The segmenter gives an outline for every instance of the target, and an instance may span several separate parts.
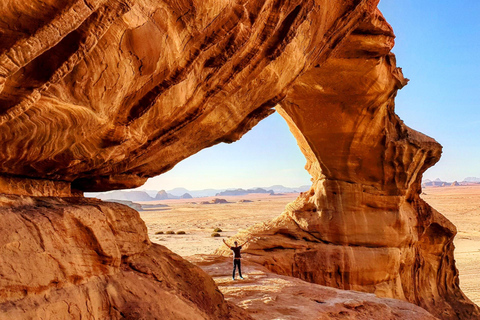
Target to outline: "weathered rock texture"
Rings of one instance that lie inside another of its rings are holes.
[[[341,288],[362,290],[414,302],[444,319],[478,317],[480,312],[460,291],[453,256],[454,227],[418,197],[422,172],[438,160],[441,148],[435,141],[404,126],[393,111],[395,92],[406,83],[390,51],[393,45],[393,32],[376,7],[378,0],[268,0],[264,1],[230,0],[189,1],[185,0],[10,0],[0,2],[0,176],[0,193],[45,196],[80,196],[82,191],[97,191],[140,186],[149,177],[163,173],[185,158],[205,148],[221,142],[233,142],[276,108],[287,120],[308,161],[307,167],[314,180],[312,189],[303,195],[278,219],[263,229],[251,230],[263,238],[249,248],[273,270]],[[72,262],[76,267],[89,270],[87,252],[80,252]],[[35,231],[24,229],[18,236],[28,238]],[[17,266],[8,261],[16,256],[8,256],[1,266]],[[22,217],[23,206],[13,216]],[[120,268],[105,267],[105,273]],[[59,244],[56,251],[68,250]],[[79,285],[68,288],[82,290]]]
[[[372,294],[353,291],[340,290],[306,282],[296,278],[276,274],[256,263],[250,262],[248,256],[242,263],[242,270],[245,278],[241,281],[232,281],[231,276],[231,269],[232,261],[230,257],[195,255],[187,258],[212,276],[227,300],[234,303],[249,312],[254,320],[270,320],[274,319],[291,320],[332,320],[336,319],[349,320],[370,320],[374,319],[403,320],[434,320],[438,319],[420,307],[407,302],[395,299],[379,298]]]
[[[0,196],[0,219],[2,226],[0,238],[0,319],[140,319],[251,319],[248,315],[240,309],[226,302],[212,279],[200,269],[162,246],[150,243],[145,225],[135,210],[117,203],[107,203],[94,199],[70,198],[41,198],[10,196]]]
[[[454,264],[453,239],[456,233],[456,227],[421,199],[421,177],[424,171],[439,160],[442,147],[434,140],[405,126],[394,112],[394,99],[396,92],[408,82],[395,64],[395,57],[389,52],[393,43],[393,31],[378,13],[371,20],[359,24],[333,56],[324,63],[303,73],[294,83],[277,109],[286,120],[307,160],[306,168],[313,177],[313,187],[289,205],[280,217],[266,224],[253,227],[237,236],[243,240],[254,237],[246,252],[256,256],[256,261],[281,274],[292,275],[311,282],[340,288],[372,292],[379,296],[403,299],[419,305],[442,319],[475,319],[480,316],[479,309],[460,291],[457,271]],[[221,248],[218,253],[227,254],[229,250]]]
[[[0,30],[2,38],[0,45],[0,172],[5,174],[71,182],[77,190],[94,191],[140,186],[149,177],[165,172],[178,162],[204,148],[218,143],[235,141],[260,120],[273,112],[272,108],[285,97],[287,91],[298,76],[317,64],[323,64],[349,32],[374,14],[376,1],[347,0],[340,3],[329,1],[232,1],[74,0],[23,1],[11,0],[0,4]]]

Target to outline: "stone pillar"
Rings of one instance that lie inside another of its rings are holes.
[[[306,168],[312,176],[313,186],[287,207],[281,216],[265,225],[254,227],[238,236],[245,238],[256,237],[248,249],[253,259],[282,274],[292,275],[311,282],[338,288],[370,292],[382,297],[402,299],[417,304],[442,319],[476,319],[480,316],[479,309],[460,291],[453,255],[453,239],[456,233],[456,227],[419,197],[423,172],[439,160],[442,147],[435,140],[407,127],[394,112],[394,99],[398,90],[407,83],[390,50],[393,46],[393,32],[377,10],[375,17],[358,26],[329,60],[312,68],[297,79],[277,109],[287,122],[307,160]]]

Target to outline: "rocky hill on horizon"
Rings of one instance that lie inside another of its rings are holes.
[[[426,179],[422,180],[422,187],[437,187],[458,186],[462,186],[480,184],[480,178],[472,177],[468,177],[461,181],[456,180],[452,182],[448,182],[443,180],[439,178],[437,178],[434,180]]]
[[[294,188],[286,187],[282,185],[276,185],[266,188],[256,188],[242,189],[244,188],[218,189],[188,190],[188,189],[181,187],[173,189],[167,191],[163,190],[118,190],[106,192],[89,193],[85,193],[85,197],[91,197],[103,200],[141,201],[139,202],[148,201],[179,199],[185,199],[206,197],[215,196],[236,196],[245,195],[251,193],[268,193],[272,194],[285,193],[297,193],[309,190],[310,186],[305,185]]]

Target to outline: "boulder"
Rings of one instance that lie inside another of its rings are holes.
[[[150,243],[146,227],[136,211],[122,204],[104,202],[94,199],[72,198],[44,198],[13,196],[0,196],[0,221],[2,228],[0,245],[0,320],[29,319],[78,319],[86,317],[95,319],[252,319],[239,308],[225,301],[214,282],[205,272],[162,246]]]

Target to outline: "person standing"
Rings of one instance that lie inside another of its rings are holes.
[[[242,245],[239,246],[237,241],[234,241],[234,246],[229,246],[225,240],[223,239],[224,244],[232,250],[234,255],[233,258],[233,270],[232,279],[235,280],[235,273],[237,265],[238,267],[238,272],[241,280],[245,279],[242,277],[241,268],[241,250],[244,245],[248,242],[251,240],[249,240],[245,241]]]

